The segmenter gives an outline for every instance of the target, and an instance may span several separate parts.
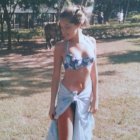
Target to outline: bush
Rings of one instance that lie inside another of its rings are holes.
[[[44,32],[40,29],[31,29],[33,30],[25,29],[21,29],[17,30],[13,29],[11,31],[11,39],[16,41],[21,40],[23,40],[35,38],[39,36],[41,37],[43,33]],[[8,34],[7,31],[4,31],[3,35],[4,33],[4,39],[7,39],[8,38]],[[1,38],[1,33],[0,36]]]
[[[85,28],[83,32],[86,34],[88,34],[95,37],[97,39],[113,38],[123,38],[138,35],[136,34],[140,34],[140,24],[117,24],[115,25],[104,25],[96,26],[92,26],[88,28]]]
[[[131,21],[131,23],[139,23],[140,21],[140,14],[132,16]]]

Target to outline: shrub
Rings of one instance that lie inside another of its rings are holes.
[[[140,34],[140,24],[117,24],[115,25],[111,25],[91,26],[87,28],[85,28],[83,32],[86,34],[93,36],[97,39],[113,38],[122,38],[132,36],[136,36],[134,35]]]
[[[131,17],[131,23],[139,23],[140,21],[140,14],[138,14]]]

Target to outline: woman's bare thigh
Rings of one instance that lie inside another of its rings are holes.
[[[72,140],[73,134],[73,117],[74,117],[72,108],[70,107],[59,117],[58,122],[58,134],[59,132],[58,136],[59,134],[59,139],[62,140]]]

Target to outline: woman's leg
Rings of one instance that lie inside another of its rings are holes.
[[[58,133],[59,137],[59,140],[72,140],[73,134],[73,118],[74,114],[73,116],[73,111],[71,107],[70,107],[59,117],[58,122],[58,131],[59,135]]]

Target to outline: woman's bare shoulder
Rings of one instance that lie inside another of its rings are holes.
[[[55,44],[55,48],[54,51],[57,52],[63,52],[65,44],[66,43],[62,40],[63,41],[60,41]]]
[[[63,41],[58,41],[55,45],[55,47],[60,49],[64,47],[64,43],[66,43],[62,40]]]

